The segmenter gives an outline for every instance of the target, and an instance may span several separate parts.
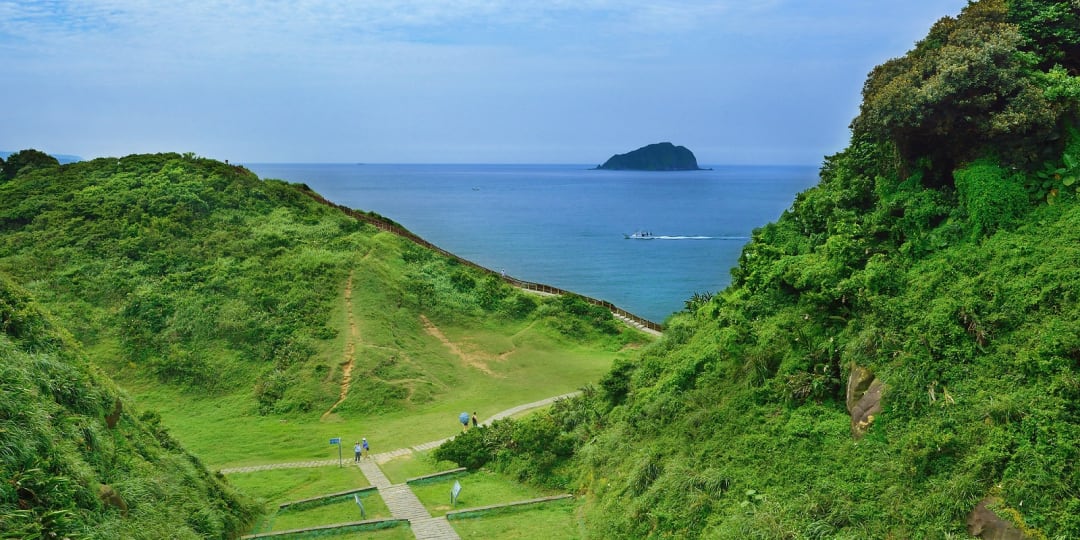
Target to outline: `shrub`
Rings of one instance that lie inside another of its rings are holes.
[[[977,238],[991,234],[1001,228],[1007,229],[1016,225],[1029,207],[1028,198],[1023,186],[1023,177],[1015,172],[1011,174],[995,162],[982,158],[954,172],[955,185],[963,208],[967,213],[971,228],[971,234]]]

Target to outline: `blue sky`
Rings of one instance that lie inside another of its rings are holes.
[[[164,151],[190,152],[234,162],[506,163],[600,163],[611,155],[663,140],[689,147],[703,164],[813,164],[846,146],[866,75],[875,65],[908,52],[938,18],[957,15],[967,0],[909,0],[897,3],[866,0],[550,0],[347,0],[226,1],[88,0],[15,2],[0,0],[0,150],[31,148],[89,158]]]

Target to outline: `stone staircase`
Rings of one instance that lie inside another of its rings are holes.
[[[375,486],[394,518],[409,520],[411,529],[418,540],[450,540],[461,539],[445,517],[432,517],[407,484],[392,484],[373,459],[365,459],[360,462],[359,467],[371,485]]]

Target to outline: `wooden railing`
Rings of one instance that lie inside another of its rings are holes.
[[[664,331],[662,325],[636,315],[620,308],[609,302],[574,293],[554,286],[521,280],[499,273],[449,252],[427,241],[404,228],[380,216],[370,215],[332,202],[326,199],[303,184],[301,190],[321,204],[337,209],[358,220],[372,225],[381,230],[392,233],[486,273],[497,276],[504,281],[516,287],[526,290],[555,295],[574,294],[592,304],[606,308],[615,314],[631,321],[642,327],[658,332]]]

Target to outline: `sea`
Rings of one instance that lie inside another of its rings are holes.
[[[595,170],[590,165],[420,164],[279,164],[257,163],[245,165],[259,176],[305,184],[329,200],[357,210],[372,211],[397,222],[428,241],[464,259],[519,279],[550,285],[609,302],[629,312],[658,323],[685,307],[685,302],[696,293],[716,293],[730,284],[730,273],[753,230],[777,219],[792,203],[797,194],[818,182],[818,166],[713,166],[707,170],[662,172]],[[646,233],[646,239],[626,238],[635,233]]]

